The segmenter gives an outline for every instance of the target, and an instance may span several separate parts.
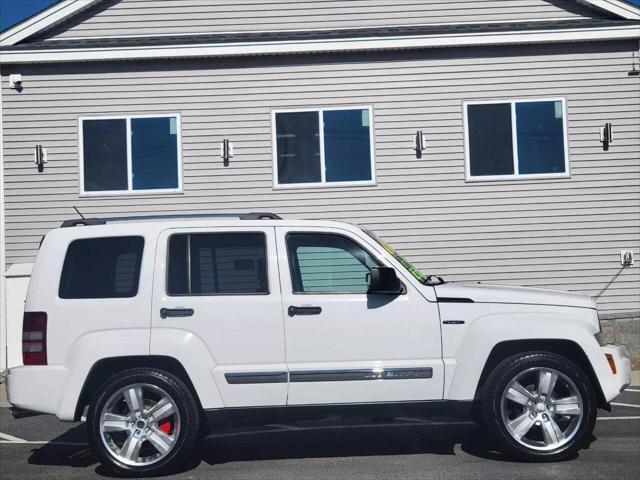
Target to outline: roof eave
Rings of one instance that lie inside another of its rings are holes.
[[[43,11],[0,33],[0,47],[14,45],[47,29],[103,1],[104,0],[60,0]],[[620,17],[627,20],[640,20],[640,9],[622,0],[574,0],[577,2]]]
[[[611,14],[616,15],[627,20],[640,20],[640,8],[633,5],[622,0],[576,0],[577,2]]]
[[[269,55],[350,52],[378,50],[401,50],[405,49],[504,45],[637,39],[640,29],[638,25],[614,26],[616,27],[569,28],[561,30],[547,30],[494,32],[448,35],[420,35],[389,37],[334,39],[316,39],[310,40],[255,42],[215,44],[146,46],[132,47],[107,47],[28,50],[5,50],[2,54],[0,64],[55,63],[66,62],[132,60],[140,60],[164,58],[225,57],[234,56]]]
[[[91,7],[103,0],[61,0],[33,16],[28,18],[14,26],[0,33],[0,46],[7,46],[14,45],[50,27],[75,15],[81,11]]]

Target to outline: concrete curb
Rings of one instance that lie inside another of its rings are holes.
[[[6,385],[7,384],[4,383],[0,384],[0,408],[7,408],[11,405],[7,402],[6,390]]]

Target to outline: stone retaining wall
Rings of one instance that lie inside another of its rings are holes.
[[[640,311],[610,314],[601,314],[600,317],[604,339],[609,343],[626,346],[631,356],[633,370],[640,370]]]

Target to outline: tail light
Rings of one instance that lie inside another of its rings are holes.
[[[23,360],[23,365],[47,365],[46,335],[47,325],[47,314],[44,312],[25,312],[23,319],[22,344]]]

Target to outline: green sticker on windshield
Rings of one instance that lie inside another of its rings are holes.
[[[413,276],[418,280],[422,280],[424,277],[423,273],[417,268],[414,266],[391,247],[385,240],[378,237],[373,237],[379,244],[399,262],[400,262],[405,269]]]
[[[396,253],[393,253],[394,257],[397,260],[418,280],[420,280],[424,277],[420,270],[419,270],[406,260],[400,255]]]

